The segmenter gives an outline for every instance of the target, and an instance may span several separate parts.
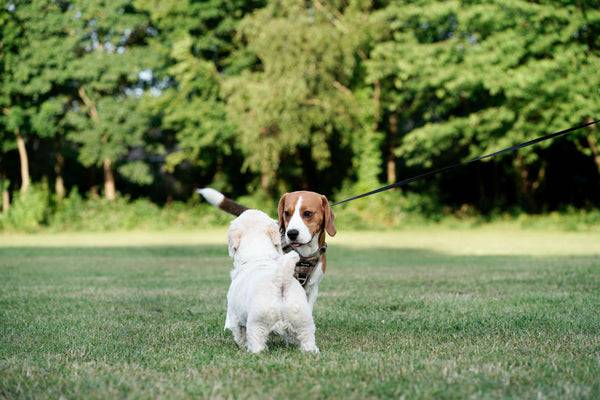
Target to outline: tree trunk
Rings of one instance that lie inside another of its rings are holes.
[[[10,206],[10,198],[9,191],[7,190],[2,190],[2,210],[3,212],[7,212]]]
[[[116,191],[115,187],[114,174],[112,170],[112,161],[106,157],[103,161],[104,177],[104,188],[105,198],[109,200],[114,200]],[[78,94],[88,108],[88,114],[94,123],[97,124],[99,118],[97,109],[95,105],[87,95],[83,87],[78,88]],[[102,139],[103,144],[106,139]]]
[[[56,175],[55,180],[55,192],[58,200],[62,200],[65,196],[66,192],[64,184],[63,172],[64,170],[64,157],[61,152],[60,139],[59,135],[56,135],[54,140],[55,162],[54,170]]]
[[[20,160],[21,177],[22,179],[21,192],[23,193],[27,191],[30,185],[30,178],[28,161],[28,157],[24,139],[17,128],[15,132]]]
[[[165,170],[163,173],[165,174],[166,188],[167,192],[165,202],[166,200],[165,206],[169,209],[172,205],[174,193],[174,186],[176,181],[173,177],[174,169],[173,167],[173,172],[169,172],[169,170]],[[167,153],[176,151],[177,144],[176,142],[174,133],[170,132],[167,137],[167,141],[166,143],[167,149]]]
[[[10,195],[8,189],[9,184],[4,183],[7,181],[6,177],[4,174],[0,175],[0,183],[2,194],[1,193],[2,199],[2,212],[4,212],[8,211],[10,204]]]
[[[381,89],[379,81],[375,81],[374,85],[373,98],[374,115],[373,116],[373,132],[377,132],[379,123],[381,116],[381,108],[380,101]]]
[[[174,180],[171,173],[165,171],[166,190],[165,207],[167,208],[171,208],[173,200],[173,188],[174,184],[173,182]]]
[[[596,125],[588,127],[590,132],[587,136],[587,141],[589,146],[592,153],[593,159],[597,169],[600,174],[600,152],[597,141],[596,137],[598,132],[598,129]],[[587,118],[584,122],[586,123],[590,123],[593,121],[591,118]]]
[[[89,189],[90,197],[93,199],[97,199],[100,197],[99,190],[96,177],[97,175],[97,168],[95,164],[93,164],[89,169]]]
[[[397,127],[397,117],[396,113],[392,113],[389,118],[390,130],[389,147],[388,151],[387,170],[387,178],[388,184],[396,183],[397,179],[396,171],[395,152],[396,143]]]
[[[261,189],[265,194],[269,194],[270,178],[269,174],[270,173],[262,171],[264,172],[261,172]]]
[[[535,202],[533,198],[533,194],[531,188],[531,183],[529,177],[529,172],[526,167],[517,167],[517,175],[519,183],[519,192],[521,199],[521,205],[529,212],[535,212]]]
[[[588,146],[589,145],[593,155],[594,162],[597,168],[599,173],[600,173],[600,151],[599,151],[596,138],[590,135],[587,138],[588,142]]]
[[[546,169],[545,165],[541,165],[536,177],[531,177],[528,169],[521,157],[519,157],[519,160],[515,166],[515,168],[519,182],[520,189],[520,193],[524,201],[524,204],[530,212],[537,213],[540,208],[535,199],[535,194],[545,179]]]
[[[103,163],[104,175],[104,182],[105,198],[109,200],[114,200],[116,191],[115,190],[115,184],[114,175],[112,169],[112,163],[110,159],[106,158]]]

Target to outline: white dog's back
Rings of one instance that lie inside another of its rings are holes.
[[[258,265],[237,272],[231,271],[235,275],[228,292],[228,307],[238,315],[239,323],[245,326],[254,323],[260,323],[264,326],[268,326],[271,333],[283,334],[292,330],[292,325],[306,323],[305,315],[310,313],[305,293],[301,285],[293,276],[295,265],[298,260],[298,254],[293,252],[281,256],[280,260],[275,260],[271,263],[262,262]],[[231,326],[233,322],[228,311],[225,328],[233,330]]]
[[[290,323],[294,316],[305,314],[302,309],[303,302],[298,300],[299,298],[306,297],[305,293],[301,285],[294,277],[295,266],[299,259],[296,255],[298,253],[287,253],[283,258],[276,268],[276,272],[273,277],[273,283],[280,291],[281,295],[279,305],[282,318],[279,318],[271,328],[272,331],[281,335],[294,329]]]

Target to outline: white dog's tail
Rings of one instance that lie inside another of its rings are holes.
[[[274,278],[274,282],[276,286],[281,287],[282,293],[283,295],[283,292],[290,281],[294,280],[295,267],[299,259],[299,255],[295,252],[290,252],[285,254],[280,258],[279,263],[277,267],[277,271]]]
[[[195,191],[204,197],[208,202],[214,206],[223,210],[232,215],[237,216],[241,215],[245,211],[249,208],[241,205],[226,197],[221,193],[214,189],[210,188],[202,188]]]

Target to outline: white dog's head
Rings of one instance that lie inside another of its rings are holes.
[[[274,253],[281,254],[281,236],[277,221],[271,218],[263,212],[258,210],[251,209],[245,211],[238,217],[231,222],[228,232],[229,255],[235,259],[238,252],[242,252],[247,255],[258,254],[270,255]],[[266,241],[265,236],[268,238]]]

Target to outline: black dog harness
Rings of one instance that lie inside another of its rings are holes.
[[[299,260],[295,267],[294,277],[298,280],[300,284],[304,287],[312,275],[316,267],[319,263],[323,254],[325,254],[327,248],[327,244],[325,242],[321,248],[320,248],[314,253],[304,258],[301,254]],[[290,244],[283,247],[282,250],[286,254],[292,251],[295,251],[294,247]]]

